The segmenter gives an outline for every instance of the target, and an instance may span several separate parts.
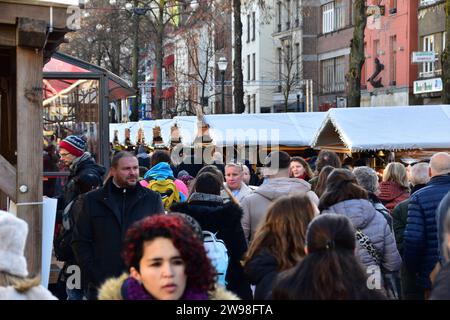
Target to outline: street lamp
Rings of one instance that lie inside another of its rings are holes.
[[[222,114],[226,113],[225,112],[224,90],[225,74],[225,70],[226,72],[228,62],[226,58],[225,57],[221,57],[218,62],[217,64],[222,76],[222,102],[221,100],[222,108]]]

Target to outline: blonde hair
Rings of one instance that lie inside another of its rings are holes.
[[[396,183],[403,188],[407,190],[409,190],[409,186],[406,169],[404,165],[400,163],[396,162],[393,162],[388,164],[383,173],[383,182],[394,182]]]
[[[39,276],[32,278],[30,278],[18,277],[2,271],[0,271],[0,287],[4,287],[11,286],[17,291],[20,293],[24,293],[35,287],[39,286],[41,281]]]
[[[225,166],[225,171],[226,169],[231,167],[236,168],[240,170],[241,175],[243,175],[243,172],[244,168],[243,170],[244,165],[239,163],[227,163]]]
[[[273,255],[277,262],[278,267],[278,271],[283,271],[293,267],[305,256],[305,243],[307,227],[309,223],[315,216],[315,212],[313,204],[306,194],[297,194],[295,195],[281,197],[270,206],[265,220],[261,226],[257,230],[244,259],[244,264],[248,263],[255,256],[259,253],[261,249],[266,249]]]

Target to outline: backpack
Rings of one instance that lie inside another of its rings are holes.
[[[77,199],[78,198],[74,198],[64,209],[62,215],[62,223],[58,233],[54,240],[54,243],[53,243],[55,255],[58,261],[70,261],[74,259],[74,255],[71,246],[73,227],[74,224],[72,210],[74,204]]]
[[[173,203],[177,203],[180,202],[180,195],[178,189],[175,184],[173,178],[169,178],[164,180],[150,180],[147,188],[159,193],[161,196],[165,211],[169,211],[169,210]]]
[[[211,232],[207,231],[203,231],[204,240],[203,240],[205,249],[208,257],[216,270],[217,274],[217,281],[219,285],[225,287],[227,283],[225,279],[227,271],[229,260],[228,251],[223,240],[217,238],[215,234]]]

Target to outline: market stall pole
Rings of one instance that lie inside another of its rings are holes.
[[[43,168],[42,155],[42,134],[43,130],[42,109],[42,68],[44,63],[64,40],[64,34],[69,31],[66,27],[67,15],[67,5],[60,5],[56,3],[45,4],[35,1],[1,1],[0,6],[0,55],[2,59],[2,63],[0,67],[1,118],[0,147],[0,194],[2,209],[6,209],[7,197],[17,204],[17,215],[28,223],[29,231],[25,253],[30,274],[35,275],[40,273],[41,265],[42,213],[42,172]],[[53,30],[48,30],[51,25]]]

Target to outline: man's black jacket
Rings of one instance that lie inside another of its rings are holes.
[[[134,189],[119,189],[112,182],[112,177],[102,188],[91,192],[86,195],[82,211],[75,224],[72,241],[72,246],[76,260],[81,269],[83,279],[87,282],[89,289],[96,288],[108,278],[120,276],[125,270],[125,266],[121,257],[123,242],[127,230],[133,223],[153,214],[164,213],[163,205],[159,194],[137,184]]]

